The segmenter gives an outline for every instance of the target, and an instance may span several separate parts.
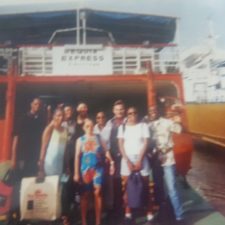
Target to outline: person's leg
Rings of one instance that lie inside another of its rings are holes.
[[[146,202],[147,211],[146,214],[147,220],[150,221],[153,219],[153,207],[152,194],[154,193],[151,193],[150,187],[149,183],[150,184],[149,176],[143,176],[144,192],[144,199]]]
[[[132,215],[131,214],[131,210],[128,206],[128,196],[126,190],[127,183],[128,179],[128,176],[122,176],[122,189],[124,194],[123,195],[123,201],[125,209],[125,219],[131,219]]]
[[[123,202],[123,196],[121,180],[120,171],[120,164],[121,162],[120,157],[117,157],[115,160],[115,171],[116,169],[113,179],[113,202],[114,200],[113,206],[113,210],[116,215],[119,216],[121,215],[122,208]]]
[[[95,202],[95,207],[96,221],[96,225],[100,225],[101,221],[102,205],[102,188],[103,184],[104,168],[102,167],[98,167],[100,168],[96,168],[95,171],[93,179],[94,192]]]
[[[65,182],[67,183],[62,183],[62,192],[61,196],[62,210],[62,215],[63,225],[68,225],[70,224],[69,220],[70,206],[69,191],[68,193],[69,182]]]
[[[140,171],[143,179],[143,184],[144,190],[143,188],[144,194],[144,202],[146,202],[145,206],[146,206],[147,211],[146,213],[146,217],[147,221],[149,221],[153,220],[153,189],[151,189],[150,179],[149,174],[150,176],[150,171],[149,160],[148,162],[147,157],[145,157],[142,162],[142,170]]]
[[[170,165],[172,166],[165,166],[163,167],[164,173],[165,182],[169,197],[173,207],[176,218],[176,220],[180,220],[183,219],[183,210],[177,187],[176,184],[175,167],[175,165]]]
[[[153,176],[154,186],[154,191],[155,203],[159,206],[163,203],[164,203],[166,198],[165,195],[164,184],[163,175],[163,169],[159,160],[157,156],[154,156],[151,161],[152,172]]]
[[[96,221],[96,225],[100,225],[101,224],[101,220],[102,206],[102,199],[101,190],[101,186],[95,186],[94,189],[95,205],[95,209]]]
[[[81,213],[82,225],[87,225],[86,214],[87,216],[88,202],[88,197],[89,193],[87,192],[85,192],[81,194]]]

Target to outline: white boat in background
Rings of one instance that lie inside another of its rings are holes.
[[[207,40],[203,41],[201,45],[193,47],[181,53],[181,60],[180,64],[183,77],[184,92],[187,110],[190,131],[198,135],[203,139],[220,145],[225,146],[225,123],[224,121],[225,105],[225,50],[219,49],[216,45],[216,37],[212,29],[212,23],[210,23],[210,31]]]

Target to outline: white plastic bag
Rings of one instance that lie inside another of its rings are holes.
[[[30,220],[47,220],[52,221],[60,217],[61,213],[61,189],[59,183],[59,176],[47,176],[43,182],[39,183],[36,182],[36,177],[24,178],[22,180],[20,198],[20,202],[21,220],[27,219]]]

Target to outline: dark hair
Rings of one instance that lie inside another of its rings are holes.
[[[63,107],[65,110],[66,107],[70,107],[73,111],[74,110],[74,106],[72,104],[66,103],[65,103]]]
[[[54,110],[53,116],[56,116],[54,115],[58,112],[61,112],[64,116],[64,112],[62,108],[58,107]]]
[[[84,102],[79,102],[77,105],[76,109],[78,112],[79,107],[81,106],[79,105],[85,105],[88,109],[88,105]]]
[[[97,117],[97,114],[101,113],[105,115],[106,116],[105,112],[103,111],[98,111],[96,114]]]
[[[113,107],[119,105],[121,105],[125,106],[124,102],[122,101],[124,100],[118,100],[114,102]]]
[[[134,106],[131,106],[127,108],[126,112],[128,112],[128,110],[133,109],[138,113],[138,109]]]

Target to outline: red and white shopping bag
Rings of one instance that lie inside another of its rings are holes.
[[[59,183],[59,176],[47,176],[43,182],[36,182],[36,177],[24,178],[22,180],[20,198],[20,202],[21,220],[27,219],[30,220],[47,220],[51,221],[56,219],[60,217],[61,213],[61,189]]]

